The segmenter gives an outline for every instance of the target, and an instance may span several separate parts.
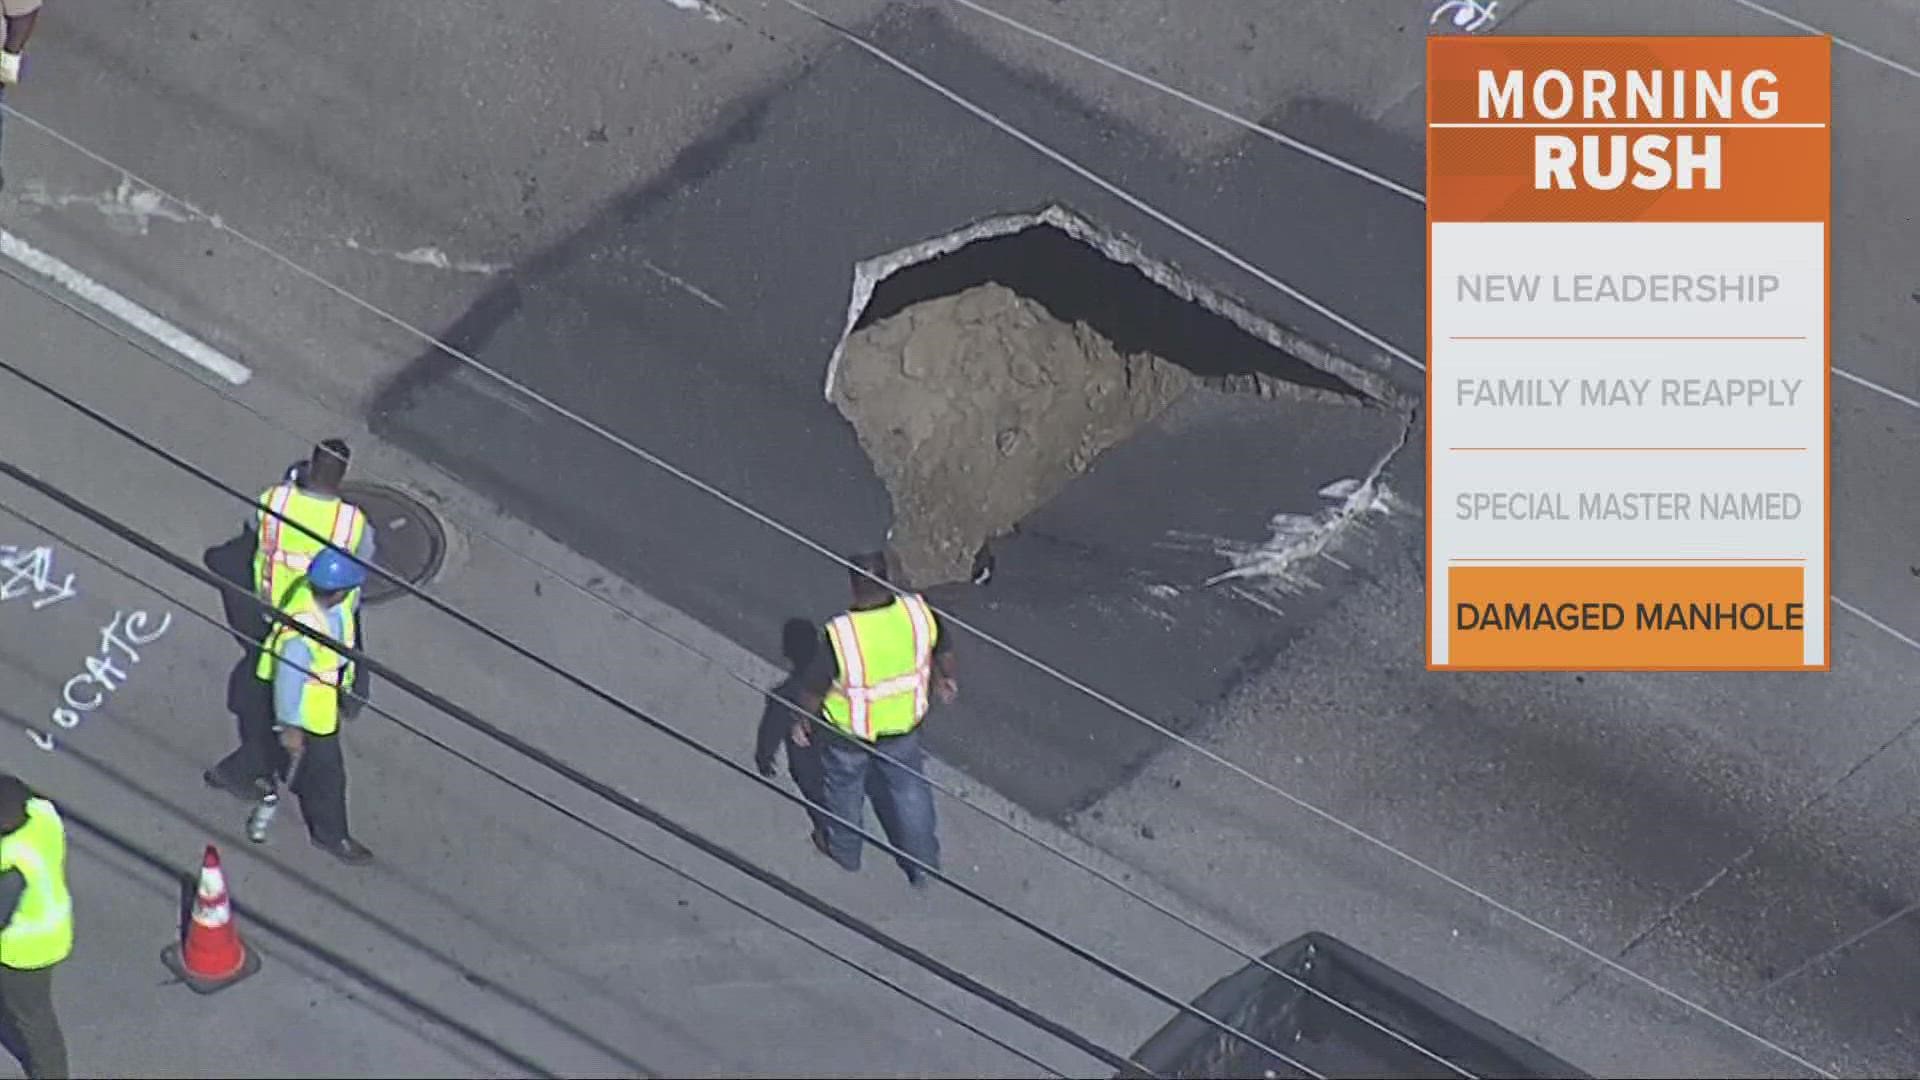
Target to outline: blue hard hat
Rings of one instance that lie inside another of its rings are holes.
[[[315,556],[309,568],[307,576],[312,586],[319,590],[330,592],[360,587],[366,580],[366,569],[361,563],[336,548],[328,547]]]

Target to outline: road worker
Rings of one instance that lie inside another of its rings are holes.
[[[0,0],[0,100],[4,100],[6,87],[19,83],[23,75],[23,61],[27,44],[35,29],[43,0]],[[0,171],[0,191],[5,189],[4,171]],[[0,131],[4,130],[4,112],[0,110]]]
[[[950,644],[935,613],[921,595],[893,592],[884,552],[850,558],[851,609],[825,624],[822,646],[800,682],[799,705],[824,721],[796,720],[790,737],[802,747],[820,739],[824,806],[841,820],[859,827],[870,789],[884,831],[892,845],[930,868],[940,867],[935,810],[919,729],[933,696],[950,703],[957,694]],[[847,825],[830,819],[813,835],[816,847],[850,872],[859,870],[864,840]],[[927,882],[926,870],[907,859],[897,859],[911,883],[919,887]],[[877,782],[869,786],[870,770],[878,770]]]
[[[323,546],[331,546],[354,555],[364,565],[372,565],[375,553],[374,529],[363,510],[342,498],[341,491],[351,454],[345,441],[332,437],[315,446],[307,463],[261,494],[253,520],[258,539],[254,560],[254,586],[259,598],[281,610],[287,593]]]
[[[346,807],[347,780],[339,733],[342,693],[352,689],[356,664],[306,629],[357,649],[353,593],[365,583],[366,568],[345,552],[329,547],[321,550],[289,593],[284,611],[297,627],[279,623],[266,639],[256,676],[271,686],[273,730],[285,754],[282,774],[298,797],[312,843],[343,861],[355,864],[369,862],[373,853],[349,834]]]
[[[252,581],[256,598],[282,612],[293,588],[302,581],[315,554],[328,545],[350,552],[365,565],[372,565],[376,531],[363,510],[344,500],[341,493],[352,451],[343,439],[329,437],[314,446],[308,459],[289,468],[280,482],[262,492],[245,526],[256,534]],[[273,729],[271,682],[252,675],[264,655],[251,649],[230,686],[230,705],[237,717],[241,746],[202,775],[206,783],[250,802],[272,793],[274,777],[286,763]],[[350,720],[366,700],[369,687],[363,678],[341,707]],[[365,643],[357,589],[348,600],[356,649]],[[253,612],[245,627],[262,639],[277,625],[262,612]],[[316,539],[293,522],[322,537]]]
[[[72,953],[74,939],[72,907],[65,868],[66,841],[63,823],[52,803],[35,795],[23,781],[9,774],[0,774],[0,1019],[16,1036],[28,1077],[65,1078],[68,1074],[67,1050],[54,1007],[52,987],[53,970]]]
[[[251,802],[277,801],[277,780],[286,777],[299,795],[314,843],[348,862],[367,861],[366,849],[347,837],[344,764],[337,738],[338,719],[353,719],[365,682],[357,666],[324,645],[276,622],[257,656],[248,691],[238,695],[240,746],[204,774],[205,783]],[[364,648],[359,605],[352,602],[367,573],[359,561],[331,547],[322,550],[288,594],[284,614],[358,650]],[[330,673],[338,683],[313,682],[298,668],[313,668],[317,678],[330,672],[307,662],[317,657],[323,663],[340,662]],[[294,746],[307,750],[304,763],[295,768]]]

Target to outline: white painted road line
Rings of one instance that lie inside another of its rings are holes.
[[[251,379],[252,373],[248,367],[218,351],[118,292],[94,280],[56,257],[38,249],[5,230],[0,228],[0,254],[27,270],[56,284],[87,303],[103,310],[199,367],[235,386],[243,385]]]

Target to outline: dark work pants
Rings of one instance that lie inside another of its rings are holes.
[[[293,787],[300,800],[301,811],[312,839],[320,845],[335,845],[348,836],[346,801],[347,781],[340,736],[337,732],[323,736],[307,734],[302,759]]]
[[[212,772],[230,788],[259,787],[263,793],[275,775],[283,774],[289,761],[274,729],[274,709],[271,685],[248,672],[235,687],[233,704],[239,724],[240,746],[215,765]],[[250,653],[249,662],[257,659],[258,651]]]
[[[825,805],[824,798],[825,771],[818,728],[808,733],[813,737],[808,746],[803,747],[795,744],[790,737],[784,739],[789,774],[800,794],[808,803],[807,812],[814,833],[823,838],[830,836],[827,816],[816,807]]]
[[[30,1078],[64,1078],[68,1076],[67,1048],[53,1006],[52,989],[53,967],[31,970],[23,970],[0,966],[0,1019],[8,1027],[9,1046],[24,1058],[22,1064]]]
[[[261,795],[289,768],[290,760],[276,733],[272,684],[257,677],[257,666],[262,650],[257,646],[251,647],[231,688],[231,705],[237,717],[241,745],[212,767],[217,779],[231,789],[257,788]],[[332,750],[322,752],[337,769],[317,781],[328,805],[309,804],[308,797],[302,794],[302,810],[315,837],[324,843],[346,835],[344,763],[335,736]],[[356,666],[351,692],[359,701],[342,694],[342,721],[352,719],[371,696],[372,677],[363,666]],[[364,610],[357,610],[357,646],[365,649],[366,637]],[[262,640],[273,624],[263,616],[258,618]],[[322,826],[314,825],[316,809]],[[312,765],[302,765],[302,774]]]
[[[940,868],[935,808],[930,785],[924,777],[926,758],[918,730],[906,734],[878,739],[874,748],[893,760],[877,758],[865,745],[836,732],[824,738],[821,750],[824,773],[824,806],[841,819],[861,827],[865,802],[871,794],[884,833],[893,846],[936,869]],[[847,870],[859,870],[864,841],[860,835],[839,821],[827,822],[828,854]],[[896,860],[911,880],[925,876],[922,868],[896,856]]]
[[[347,780],[338,731],[326,736],[307,735],[303,758],[293,784],[310,836],[320,844],[334,844],[348,835],[346,805]],[[275,729],[271,686],[255,678],[254,685],[236,705],[240,706],[241,745],[213,767],[217,777],[231,786],[260,785],[262,793],[288,770],[290,761]]]

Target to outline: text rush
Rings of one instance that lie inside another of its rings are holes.
[[[1721,189],[1721,135],[1706,135],[1649,133],[1632,136],[1623,134],[1571,136],[1545,133],[1536,137],[1534,179],[1535,190],[1617,190],[1628,184],[1643,191]]]

